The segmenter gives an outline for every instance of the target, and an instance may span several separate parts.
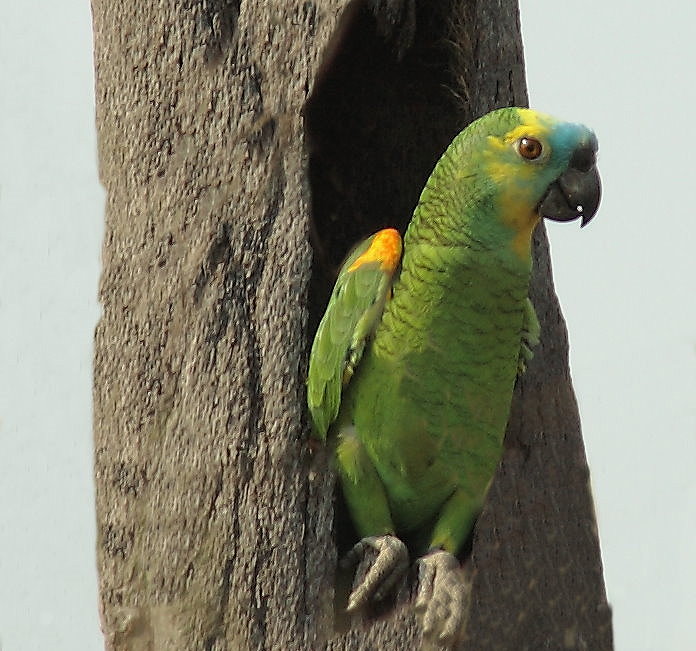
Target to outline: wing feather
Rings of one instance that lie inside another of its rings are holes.
[[[394,276],[401,261],[402,239],[395,229],[384,229],[362,242],[348,257],[341,270],[324,315],[317,330],[311,352],[307,388],[308,405],[313,422],[316,436],[324,440],[330,426],[338,416],[342,392],[350,381],[363,353],[366,344],[381,319],[385,303],[390,296]]]

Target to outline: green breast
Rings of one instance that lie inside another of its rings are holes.
[[[529,265],[512,263],[465,247],[420,246],[411,250],[375,338],[346,397],[346,408],[388,492],[394,521],[399,529],[414,529],[433,516],[444,500],[459,486],[471,492],[472,499],[483,498],[500,457],[517,370],[529,278]]]

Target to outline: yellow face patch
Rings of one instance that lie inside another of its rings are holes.
[[[502,220],[514,233],[512,245],[515,252],[520,258],[527,259],[530,255],[532,233],[539,219],[536,209],[535,187],[533,182],[539,168],[550,156],[549,136],[552,120],[549,116],[529,109],[519,109],[519,116],[522,123],[508,132],[501,138],[492,136],[488,137],[488,149],[484,158],[484,166],[488,175],[501,190],[498,206]],[[543,145],[542,155],[537,159],[532,161],[523,159],[515,150],[516,144],[524,137],[538,139]]]
[[[488,141],[489,149],[487,153],[486,168],[491,177],[497,180],[513,173],[524,181],[530,179],[535,175],[534,164],[519,166],[519,159],[516,157],[512,159],[506,155],[522,137],[531,137],[537,139],[544,145],[544,152],[538,161],[542,162],[547,159],[550,153],[548,139],[551,117],[528,109],[519,109],[519,113],[522,123],[507,133],[501,138],[489,136]]]
[[[553,122],[553,118],[545,114],[529,109],[519,109],[518,114],[520,118],[521,124],[506,134],[504,138],[506,143],[511,144],[520,138],[526,136],[532,136],[546,142],[550,129],[550,127]]]

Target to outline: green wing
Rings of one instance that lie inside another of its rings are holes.
[[[338,415],[343,390],[350,380],[361,358],[367,341],[381,319],[385,303],[390,297],[394,275],[400,264],[402,243],[399,233],[393,229],[384,229],[364,241],[354,249],[342,267],[325,313],[317,330],[311,352],[307,385],[307,398],[316,436],[325,440],[329,427]]]

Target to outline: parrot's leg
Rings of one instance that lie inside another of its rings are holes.
[[[442,550],[435,550],[418,560],[418,591],[415,608],[422,616],[423,635],[427,638],[435,639],[441,644],[449,646],[461,637],[467,619],[470,587],[456,557],[449,552]]]
[[[376,550],[378,555],[359,585],[353,589],[349,598],[347,610],[351,612],[359,609],[372,599],[380,600],[389,592],[408,569],[408,552],[403,542],[393,534],[395,532],[384,487],[353,426],[340,430],[336,453],[337,464],[345,499],[357,530],[363,537],[343,559],[342,565],[356,564],[364,558],[368,549]]]
[[[482,507],[481,500],[473,497],[470,493],[459,488],[450,496],[444,504],[435,525],[430,541],[429,550],[444,549],[452,554],[456,554],[472,531],[477,517]]]

